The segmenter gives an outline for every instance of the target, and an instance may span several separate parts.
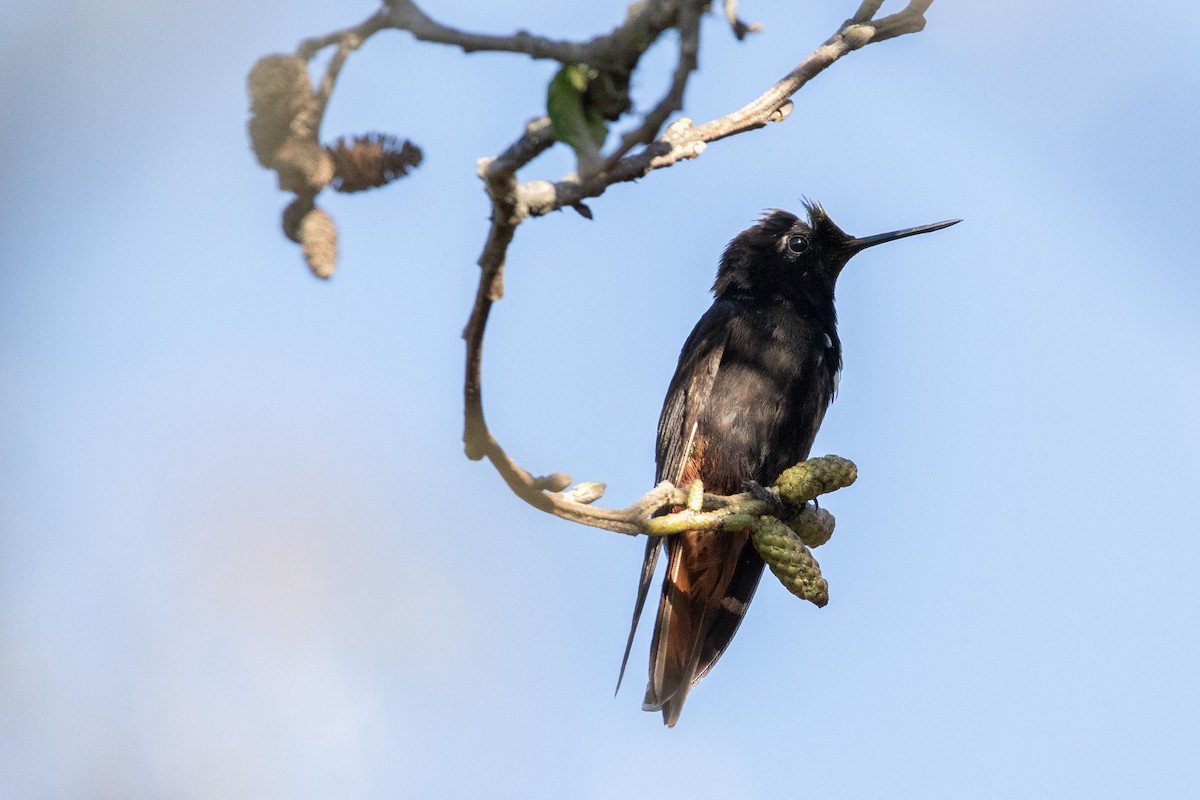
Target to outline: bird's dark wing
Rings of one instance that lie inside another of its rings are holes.
[[[668,480],[678,486],[685,486],[681,481],[689,452],[693,449],[699,422],[699,413],[709,396],[722,357],[729,332],[728,319],[731,310],[717,303],[700,320],[682,349],[680,361],[664,402],[659,424],[656,458],[657,466],[656,481]],[[640,617],[645,603],[664,537],[648,537],[631,626],[624,653],[617,685],[619,691]]]
[[[723,332],[721,354],[710,364],[689,361],[687,345],[676,381],[687,386],[689,370],[700,370],[706,392],[669,396],[659,434],[659,463],[678,472],[677,485],[687,486],[699,477],[709,491],[728,495],[742,490],[747,480],[767,481],[768,462],[794,449],[779,437],[792,405],[789,395],[791,369],[776,370],[775,358],[790,348],[784,327],[733,301],[719,301],[697,327],[693,343],[705,341],[699,334],[713,325]],[[661,711],[666,724],[675,725],[689,691],[715,664],[737,631],[760,580],[764,566],[747,533],[692,531],[667,537],[668,562],[651,649],[650,674],[643,708]],[[679,448],[685,430],[687,445]]]

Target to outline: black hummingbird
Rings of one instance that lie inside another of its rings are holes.
[[[836,280],[850,258],[867,247],[941,229],[961,221],[952,220],[861,238],[845,234],[818,204],[806,202],[807,222],[784,210],[769,210],[758,223],[738,235],[726,246],[712,290],[716,299],[685,342],[661,412],[656,449],[657,478],[685,488],[699,477],[708,492],[731,494],[774,481],[783,470],[807,458],[819,426],[837,390],[842,361],[834,300]],[[650,652],[649,677],[643,709],[662,712],[665,725],[675,725],[687,694],[711,669],[733,638],[757,587],[764,566],[747,533],[692,532],[648,539],[631,628],[621,667],[622,678],[664,537],[669,557]]]

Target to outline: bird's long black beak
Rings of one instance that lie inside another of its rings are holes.
[[[962,220],[956,219],[883,233],[871,236],[851,239],[844,245],[852,254],[876,245],[915,235],[936,231],[956,224]]]

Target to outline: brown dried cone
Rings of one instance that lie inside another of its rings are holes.
[[[277,151],[273,167],[277,171],[279,188],[299,195],[306,194],[314,195],[330,183],[335,175],[333,160],[327,151],[315,142],[294,139],[290,139]]]
[[[800,537],[801,541],[810,548],[816,548],[828,542],[835,528],[835,519],[829,511],[808,504],[798,515],[786,521],[787,526]]]
[[[333,186],[335,190],[346,193],[362,191],[382,186],[405,175],[422,161],[422,150],[407,140],[401,141],[396,137],[386,134],[372,133],[354,138],[350,144],[340,137],[334,146],[327,148],[334,170]]]
[[[775,575],[791,593],[820,607],[824,607],[829,599],[827,582],[821,575],[819,565],[802,541],[787,525],[772,517],[760,517],[752,535],[753,544],[760,555]]]
[[[248,88],[251,100],[251,115],[249,130],[252,147],[261,165],[277,172],[280,189],[300,194],[315,194],[330,183],[334,175],[333,161],[328,153],[317,143],[317,130],[319,123],[319,103],[313,91],[306,63],[295,56],[272,55],[259,59],[248,76]]]
[[[810,459],[784,471],[775,482],[774,487],[786,503],[799,506],[823,494],[837,490],[853,484],[857,477],[857,469],[853,462],[835,455],[828,455]]]
[[[310,269],[317,278],[328,279],[332,275],[336,267],[337,257],[337,229],[330,215],[322,209],[314,207],[302,216],[299,223],[297,234],[306,260]]]
[[[269,55],[259,60],[250,71],[247,82],[251,103],[251,118],[249,122],[249,133],[253,149],[261,165],[274,170],[277,153],[289,139],[316,143],[318,103],[312,89],[311,79],[305,62],[295,56]]]

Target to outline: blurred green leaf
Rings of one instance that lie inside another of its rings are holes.
[[[598,71],[581,64],[572,64],[563,67],[550,82],[547,94],[547,111],[555,136],[572,147],[583,164],[595,162],[607,134],[607,124],[601,111],[590,102],[587,92],[590,83],[600,77]]]

